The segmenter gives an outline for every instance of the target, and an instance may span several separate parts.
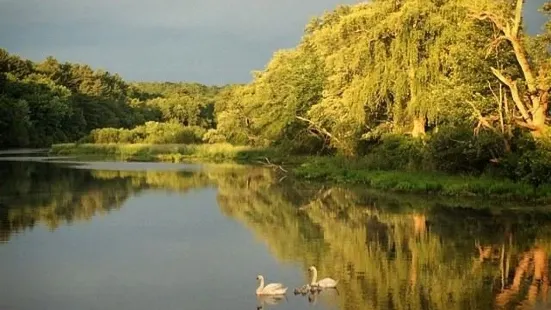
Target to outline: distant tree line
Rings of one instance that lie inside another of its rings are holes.
[[[130,130],[138,126],[145,126],[145,122],[172,123],[172,128],[192,126],[208,129],[215,127],[214,106],[214,98],[223,87],[207,86],[196,83],[127,83],[119,75],[100,70],[94,70],[87,65],[58,62],[55,58],[49,57],[39,63],[23,59],[0,48],[0,148],[21,147],[39,147],[48,146],[54,143],[71,142],[90,138],[89,134],[96,129],[105,128]],[[170,125],[160,125],[168,128]]]

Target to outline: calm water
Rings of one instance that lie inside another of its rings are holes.
[[[88,163],[77,165],[67,162],[53,163],[3,157],[0,161],[0,309],[187,309],[255,309],[262,304],[268,309],[551,309],[549,294],[549,255],[551,251],[551,209],[500,203],[501,209],[489,208],[491,201],[441,201],[436,198],[400,196],[356,189],[299,184],[266,169],[225,166],[199,166],[158,164]],[[329,276],[340,280],[338,291],[330,290],[317,295],[294,296],[293,289],[309,281],[307,267],[317,265],[321,277]],[[257,284],[255,278],[260,272],[269,281],[282,282],[289,287],[287,298],[274,305],[265,304],[270,300],[258,300],[254,294]]]

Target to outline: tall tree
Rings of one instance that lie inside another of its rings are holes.
[[[509,90],[513,100],[516,111],[520,114],[515,123],[530,130],[534,137],[542,137],[548,131],[549,95],[551,88],[551,58],[549,54],[549,45],[532,45],[535,50],[529,51],[531,38],[527,37],[523,31],[523,14],[524,0],[510,0],[504,1],[478,0],[468,2],[473,18],[490,23],[499,30],[500,36],[494,39],[492,44],[496,46],[503,43],[507,45],[515,55],[520,71],[520,75],[514,75],[498,68],[492,68],[493,73]],[[544,7],[549,11],[549,3]]]

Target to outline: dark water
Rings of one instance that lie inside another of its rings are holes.
[[[267,309],[551,309],[549,294],[549,255],[551,251],[551,208],[499,203],[500,208],[489,208],[493,201],[442,201],[433,197],[398,196],[365,190],[295,183],[270,170],[227,166],[202,166],[150,164],[94,163],[75,164],[17,160],[4,157],[0,163],[0,309],[230,309],[256,309],[263,301],[255,298],[256,274],[263,274],[269,282],[281,282],[290,287],[286,298],[276,305],[264,305]],[[329,276],[340,280],[338,291],[331,290],[308,296],[295,296],[292,289],[309,281],[307,267],[316,264],[321,277]]]

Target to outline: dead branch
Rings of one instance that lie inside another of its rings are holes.
[[[263,164],[264,166],[278,169],[285,173],[287,173],[289,172],[280,165],[274,164],[266,157],[265,158],[265,162],[261,161],[256,161],[259,163]]]
[[[489,20],[490,21],[501,31],[505,32],[506,28],[506,27],[503,20],[502,22],[499,17],[494,14],[493,14],[489,12],[484,11],[480,12],[472,13],[469,16],[473,18],[481,21],[485,21]]]
[[[515,9],[515,17],[513,21],[512,35],[515,37],[518,37],[519,31],[522,21],[522,14],[523,10],[524,0],[517,0],[516,6]]]
[[[537,127],[530,123],[517,120],[518,121],[515,121],[516,124],[522,127],[532,130],[537,130]]]
[[[294,116],[298,119],[308,123],[319,131],[321,132],[328,137],[340,143],[340,141],[336,138],[329,132],[325,129],[323,127],[319,126],[312,121],[303,117],[298,116]]]
[[[498,70],[492,67],[491,69],[493,74],[504,84],[510,89],[513,100],[519,111],[524,119],[527,123],[531,123],[531,119],[525,106],[521,98],[516,82],[511,80],[511,79],[506,77]]]
[[[495,39],[489,44],[487,54],[486,52],[486,57],[487,57],[500,46],[503,41],[507,41],[508,40],[507,37],[502,35],[503,36],[500,36]]]
[[[487,118],[483,116],[479,109],[475,106],[473,102],[469,101],[466,102],[473,108],[474,112],[478,118],[479,122],[474,130],[475,135],[476,133],[477,135],[479,131],[481,126],[483,126],[495,132],[497,132],[497,130],[489,123]]]

